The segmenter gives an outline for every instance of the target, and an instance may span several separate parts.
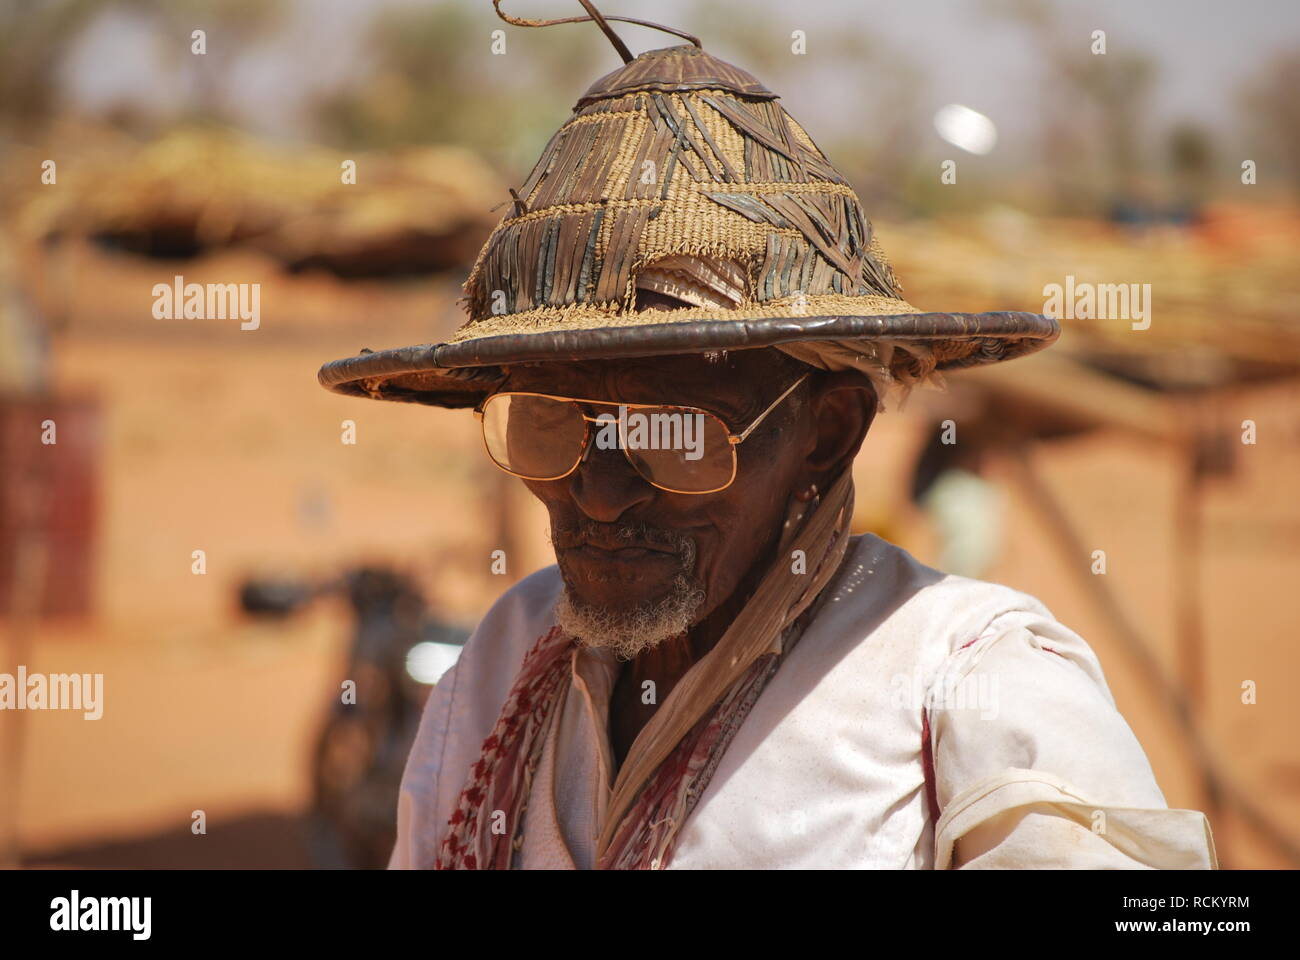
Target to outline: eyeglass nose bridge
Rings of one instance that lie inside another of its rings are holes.
[[[592,429],[590,425],[593,420],[584,413],[585,429],[582,446],[582,451],[579,460],[579,466],[588,462],[592,452],[596,445],[591,442]]]
[[[592,432],[591,424],[598,424],[602,427],[613,421],[618,425],[618,449],[622,451],[629,464],[637,474],[647,481],[652,482],[643,476],[633,460],[628,450],[623,433],[623,425],[620,419],[611,414],[590,416],[582,407],[580,402],[574,401],[585,422],[585,431],[583,441],[583,449],[576,468],[589,460],[592,451],[599,445],[591,442]]]

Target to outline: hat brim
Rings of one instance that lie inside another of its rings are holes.
[[[1059,324],[1052,317],[1022,312],[948,313],[917,312],[892,315],[768,317],[737,320],[712,319],[545,330],[473,337],[456,342],[418,345],[367,353],[325,364],[317,375],[322,386],[336,393],[454,408],[474,407],[501,379],[500,366],[519,362],[614,359],[771,347],[791,342],[872,340],[917,342],[933,347],[938,357],[936,369],[952,369],[1013,359],[1046,347],[1059,336]]]

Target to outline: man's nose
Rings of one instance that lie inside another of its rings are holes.
[[[636,472],[621,449],[600,449],[592,442],[578,468],[568,479],[570,496],[581,511],[591,519],[598,522],[615,522],[631,509],[652,499],[658,491]]]

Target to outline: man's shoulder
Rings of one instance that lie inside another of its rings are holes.
[[[827,588],[829,592],[800,646],[808,646],[803,657],[830,666],[842,662],[849,672],[863,675],[901,672],[913,674],[925,681],[943,673],[953,657],[979,658],[992,645],[1007,640],[1056,653],[1069,660],[1100,682],[1101,668],[1086,641],[1056,619],[1052,613],[1037,597],[1007,585],[944,573],[923,564],[905,550],[869,533],[852,541],[842,571]]]
[[[551,565],[534,572],[511,586],[498,597],[483,616],[466,645],[465,654],[484,655],[499,663],[511,653],[517,653],[519,661],[528,647],[554,625],[554,607],[564,585],[557,566]]]
[[[554,606],[563,585],[557,567],[553,565],[541,569],[520,580],[501,594],[482,617],[464,646],[455,668],[455,688],[467,692],[463,695],[452,691],[447,694],[462,702],[467,695],[474,703],[490,704],[494,710],[504,698],[525,654],[554,624]]]
[[[1033,683],[1039,678],[1054,676],[1066,660],[1109,696],[1098,659],[1084,639],[1062,623],[1034,596],[1006,585],[949,574],[924,565],[904,549],[867,533],[851,542],[843,570],[827,588],[829,592],[809,629],[790,655],[805,676],[827,684],[826,691],[886,691],[903,680],[907,689],[927,690],[935,681],[970,671],[994,650],[999,668],[1019,682]]]
[[[865,623],[883,625],[890,622],[902,624],[920,636],[926,636],[954,650],[985,631],[994,621],[1008,617],[1026,625],[1057,623],[1052,613],[1037,597],[1007,585],[950,574],[925,565],[902,548],[869,533],[853,538],[843,572],[831,588],[837,591],[831,600],[849,605]]]

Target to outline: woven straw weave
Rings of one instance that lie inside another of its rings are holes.
[[[486,243],[464,287],[471,321],[453,335],[451,343],[479,337],[617,323],[629,325],[687,320],[839,314],[868,316],[912,313],[855,195],[804,130],[769,94],[741,95],[729,88],[642,91],[584,98],[570,119],[554,134],[518,195],[519,201]],[[745,266],[749,286],[742,308],[632,312],[637,271],[675,253],[729,259]],[[656,57],[704,56],[687,46],[642,55],[652,64]]]

